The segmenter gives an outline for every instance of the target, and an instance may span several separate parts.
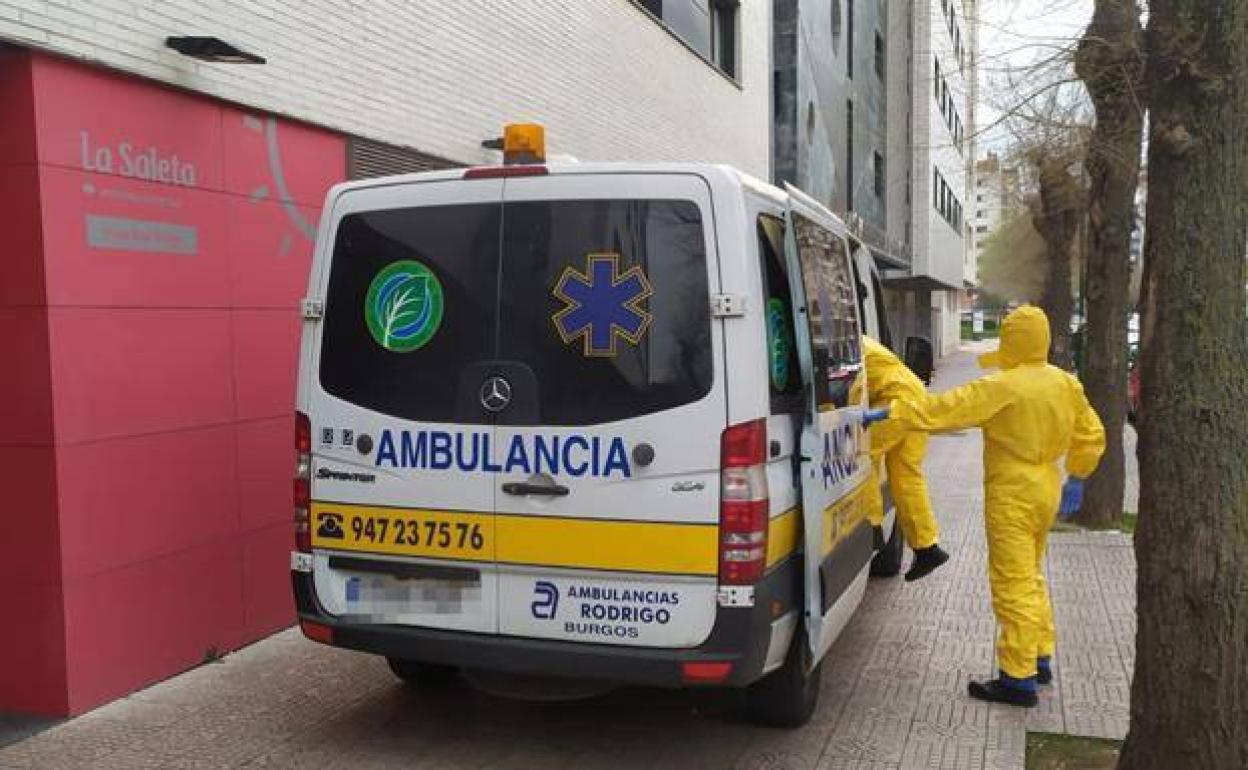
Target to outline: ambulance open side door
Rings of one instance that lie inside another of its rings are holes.
[[[804,615],[812,659],[815,663],[844,623],[824,623],[829,610],[847,589],[846,581],[829,578],[831,567],[839,574],[856,574],[872,557],[871,545],[841,549],[840,517],[838,513],[863,481],[861,408],[864,385],[857,310],[851,269],[843,228],[822,206],[791,186],[786,186],[789,200],[786,215],[785,257],[793,300],[794,328],[805,403],[801,434],[798,441],[804,548]]]

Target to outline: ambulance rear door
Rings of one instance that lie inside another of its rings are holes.
[[[674,648],[694,647],[707,638],[715,621],[718,561],[719,442],[726,423],[722,321],[712,319],[710,299],[719,286],[711,191],[705,179],[693,173],[572,173],[508,179],[504,193],[499,325],[500,364],[508,371],[509,400],[496,414],[499,473],[495,482],[500,634],[592,643]]]
[[[799,444],[805,580],[805,612],[808,641],[816,658],[827,650],[857,606],[865,586],[865,568],[874,554],[872,529],[866,518],[866,481],[870,472],[861,420],[866,394],[855,284],[843,225],[821,206],[790,185],[786,227],[786,257],[794,305],[794,325],[805,394],[805,411]]]
[[[494,452],[493,413],[482,405],[481,391],[494,375],[502,185],[501,180],[451,180],[385,183],[346,191],[334,203],[325,274],[314,279],[313,296],[324,300],[324,315],[314,334],[306,404],[313,432],[312,507],[313,576],[317,599],[331,616],[362,623],[407,625],[488,633],[497,632],[494,517],[495,489],[486,459]]]

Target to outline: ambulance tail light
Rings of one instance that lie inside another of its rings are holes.
[[[766,472],[767,446],[765,419],[728,427],[721,436],[721,482],[719,580],[721,585],[749,585],[758,581],[765,571],[769,517],[769,496]]]
[[[710,662],[690,661],[682,663],[682,680],[688,684],[711,684],[720,683],[726,680],[732,672],[732,663],[728,662],[708,661]]]
[[[293,486],[294,524],[296,547],[298,551],[311,553],[310,506],[311,457],[311,425],[307,415],[296,412],[295,435],[296,465]]]
[[[332,627],[311,621],[301,619],[299,623],[301,630],[305,637],[311,640],[330,645],[334,645],[334,636]]]

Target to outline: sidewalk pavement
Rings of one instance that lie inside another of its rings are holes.
[[[1029,711],[971,701],[965,693],[967,679],[992,674],[994,626],[986,576],[980,434],[970,431],[933,438],[926,465],[944,547],[954,556],[949,564],[924,581],[872,580],[861,608],[827,657],[820,708],[808,727],[791,731],[756,728],[742,722],[734,694],[625,689],[585,703],[537,704],[496,699],[463,686],[418,693],[400,686],[380,659],[308,643],[293,629],[0,750],[0,768],[216,768],[220,767],[427,768],[683,768],[774,770],[1022,769],[1027,730],[1122,739],[1127,727],[1130,672],[1134,661],[1134,562],[1130,538],[1119,533],[1056,533],[1051,537],[1048,564],[1059,637],[1056,684],[1044,689],[1040,707]],[[970,350],[944,360],[932,389],[942,390],[977,375]]]

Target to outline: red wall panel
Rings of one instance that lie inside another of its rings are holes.
[[[59,584],[61,577],[60,535],[57,517],[57,473],[55,448],[51,446],[0,446],[0,488],[6,491],[5,511],[0,517],[4,535],[0,540],[6,546],[0,559],[0,581],[7,585],[15,581],[42,584]],[[0,635],[0,651],[6,639],[7,635]]]
[[[319,208],[301,207],[285,207],[271,201],[255,201],[245,197],[230,196],[227,212],[230,262],[229,275],[232,305],[241,308],[295,309],[306,292],[314,244],[290,216],[291,211],[297,212],[304,221],[318,222]]]
[[[293,534],[290,525],[292,514],[292,488],[291,481],[295,460],[293,445],[294,425],[293,412],[280,417],[239,423],[234,427],[237,445],[239,504],[241,528],[244,533],[280,524],[287,529],[287,551],[292,544]]]
[[[170,184],[218,191],[223,187],[222,109],[219,104],[192,94],[155,86],[143,80],[82,66],[74,62],[39,55],[34,59],[33,78],[37,118],[38,162],[123,177],[167,180]]]
[[[14,619],[20,619],[20,632],[5,633],[0,640],[0,707],[5,710],[60,717],[69,712],[66,664],[62,588],[60,584],[42,584],[14,581],[6,583],[6,612]]]
[[[243,634],[246,639],[258,639],[291,624],[294,612],[289,566],[292,535],[289,523],[284,522],[242,535],[243,585]]]
[[[15,164],[32,164],[36,162],[36,137],[31,57],[27,52],[15,49],[2,49],[0,53],[0,102],[4,109],[4,119],[0,121],[0,165]]]
[[[327,188],[345,178],[345,146],[342,137],[323,130],[265,115],[227,106],[222,109],[224,184],[227,191],[239,196],[253,196],[263,188],[266,200],[285,201],[318,208],[323,204]],[[315,219],[307,223],[315,226]]]
[[[223,426],[106,440],[61,447],[58,474],[61,511],[61,540],[67,581],[185,550],[237,534],[239,523],[234,426]]]
[[[9,600],[8,614],[21,622],[0,635],[0,709],[51,715],[65,714],[68,704],[59,541],[56,499],[56,451],[53,441],[48,326],[42,264],[31,57],[25,51],[0,49],[0,205],[6,213],[4,249],[0,251],[0,358],[7,366],[0,381],[0,484],[8,496],[5,512],[0,515],[6,547],[0,569]]]
[[[77,713],[203,662],[209,651],[223,652],[236,648],[242,641],[242,573],[237,542],[231,538],[66,582],[65,587],[65,626],[71,711]]]
[[[251,310],[236,310],[233,315],[234,342],[232,363],[235,376],[237,418],[246,420],[275,417],[292,411],[295,396],[301,322],[300,316],[295,311]]]
[[[210,648],[225,652],[293,621],[289,576],[293,404],[300,324],[296,305],[305,292],[317,222],[326,189],[345,175],[345,140],[338,135],[114,73],[38,54],[0,55],[0,97],[7,117],[0,127],[0,205],[17,214],[9,240],[10,277],[0,292],[0,360],[18,361],[15,373],[0,381],[0,484],[15,490],[18,507],[30,513],[8,529],[24,546],[0,570],[21,592],[17,611],[36,625],[32,634],[0,639],[0,707],[47,713],[79,712],[199,663]]]
[[[57,306],[105,306],[226,308],[229,304],[228,237],[226,225],[227,198],[223,194],[56,167],[44,167],[41,172],[48,303]]]
[[[5,211],[4,224],[3,278],[0,282],[0,307],[33,307],[47,304],[43,276],[38,168],[33,165],[5,165],[0,162],[0,210]],[[7,113],[0,125],[10,123]],[[11,122],[19,124],[24,122],[20,118]],[[0,89],[0,104],[5,97]],[[4,66],[0,58],[0,72]]]
[[[10,364],[0,382],[0,445],[51,445],[53,420],[47,310],[42,307],[0,308],[0,360]]]
[[[220,310],[73,308],[50,309],[56,436],[60,444],[187,429],[229,423],[234,417],[233,381],[229,311]]]

